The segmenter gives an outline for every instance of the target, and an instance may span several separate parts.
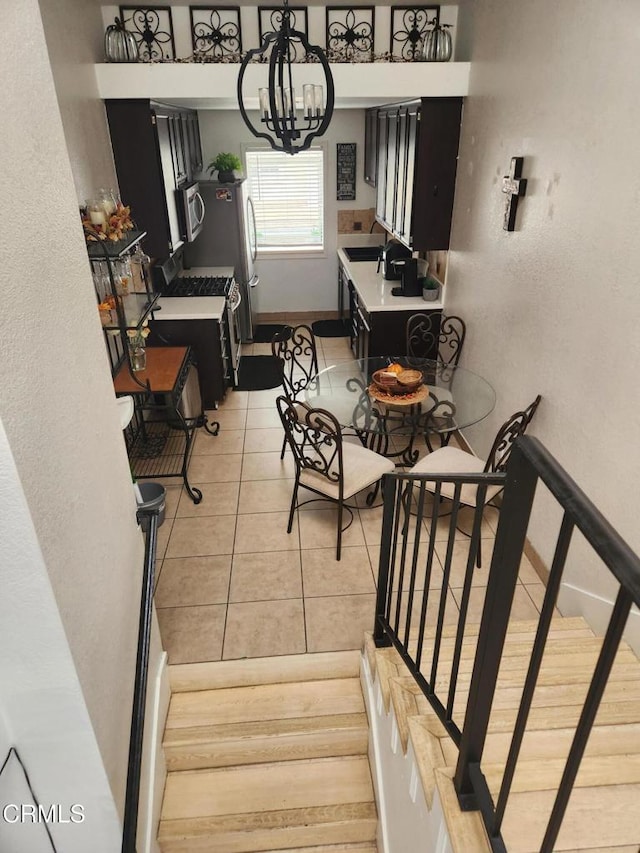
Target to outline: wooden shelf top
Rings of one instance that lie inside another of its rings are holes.
[[[151,391],[155,393],[172,393],[188,352],[189,347],[146,347],[146,370],[136,372],[137,379],[143,383],[149,382]],[[113,380],[116,394],[140,394],[145,393],[145,389],[136,384],[130,374],[126,360],[121,366]]]

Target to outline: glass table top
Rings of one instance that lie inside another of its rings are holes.
[[[343,428],[351,428],[357,431],[412,435],[418,431],[444,433],[470,426],[488,416],[495,406],[496,394],[489,382],[476,373],[461,367],[448,367],[437,361],[406,357],[379,357],[341,362],[321,370],[305,390],[305,402],[314,408],[324,408],[335,416]],[[384,395],[383,399],[374,399],[370,390],[372,373],[392,363],[399,363],[405,367],[422,371],[424,386],[416,396],[396,399]]]

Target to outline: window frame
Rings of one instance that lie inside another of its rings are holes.
[[[322,151],[323,187],[323,209],[322,214],[323,236],[323,246],[316,249],[310,246],[298,248],[282,246],[273,248],[257,246],[257,259],[264,260],[318,258],[328,258],[327,241],[327,210],[328,188],[328,146],[325,141],[311,146],[310,150]],[[244,173],[248,181],[247,152],[260,151],[272,151],[271,146],[263,145],[257,141],[255,143],[249,142],[241,144],[241,151]],[[283,155],[289,157],[298,155]]]

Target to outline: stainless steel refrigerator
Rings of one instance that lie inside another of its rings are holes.
[[[253,333],[256,323],[256,290],[259,280],[255,272],[256,244],[255,215],[246,180],[242,179],[232,184],[225,184],[213,181],[199,181],[200,193],[206,209],[202,230],[193,242],[185,245],[184,254],[184,268],[216,266],[233,266],[235,279],[239,286],[242,300],[240,307],[240,330],[242,342],[250,342],[253,338]]]

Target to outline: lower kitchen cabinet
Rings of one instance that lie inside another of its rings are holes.
[[[209,319],[177,320],[162,320],[156,319],[150,324],[151,332],[149,342],[153,345],[190,346],[194,355],[199,379],[203,409],[216,409],[219,402],[223,400],[227,390],[231,383],[226,333],[224,326],[220,321]]]
[[[414,310],[379,311],[367,312],[359,299],[356,289],[350,284],[350,325],[351,347],[355,358],[360,359],[379,356],[406,356],[406,327],[408,318],[418,313]],[[437,344],[441,314],[441,309],[430,311],[426,309],[422,313],[437,316],[437,329],[432,350],[424,355],[428,358],[437,359]]]

